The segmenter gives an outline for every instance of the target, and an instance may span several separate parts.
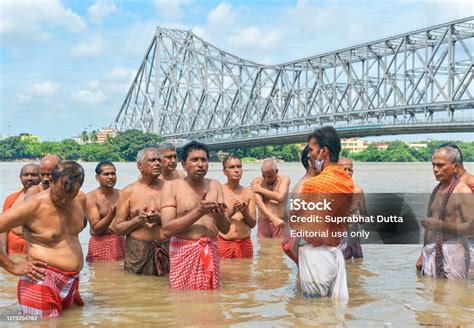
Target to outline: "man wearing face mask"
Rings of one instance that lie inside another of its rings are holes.
[[[346,217],[350,215],[350,208],[354,191],[354,184],[351,178],[338,163],[341,146],[340,139],[334,127],[327,126],[317,129],[308,137],[309,147],[309,156],[317,175],[309,179],[304,183],[301,191],[300,198],[308,202],[318,203],[329,202],[330,206],[309,211],[291,211],[289,216],[295,215],[299,217],[313,215],[322,218],[311,222],[290,220],[290,228],[302,233],[306,244],[300,247],[298,257],[298,263],[301,288],[305,297],[319,297],[330,296],[334,299],[348,299],[348,293],[344,258],[339,245],[346,230],[345,222],[337,223],[325,220],[325,218]]]

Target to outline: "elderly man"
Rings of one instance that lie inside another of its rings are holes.
[[[49,189],[52,180],[51,175],[52,171],[56,165],[60,162],[60,158],[55,155],[47,155],[41,159],[39,166],[39,171],[41,183],[33,187],[28,190],[25,198],[28,198],[32,196],[45,190]]]
[[[177,167],[177,154],[175,146],[172,143],[164,141],[158,145],[157,150],[160,157],[161,169],[161,173],[160,178],[167,181],[176,179],[180,178],[184,178],[184,174],[176,169]]]
[[[328,126],[317,129],[308,137],[309,145],[309,155],[317,175],[307,180],[303,185],[300,196],[301,200],[319,205],[330,201],[330,206],[320,207],[313,211],[296,211],[295,209],[290,212],[290,218],[297,217],[307,217],[311,214],[324,219],[308,221],[290,219],[290,227],[303,234],[306,245],[300,247],[298,256],[299,278],[303,295],[307,297],[319,297],[330,296],[335,299],[348,299],[348,293],[344,258],[339,245],[346,231],[345,222],[326,221],[326,217],[332,218],[337,217],[347,217],[350,213],[350,207],[354,190],[354,185],[352,180],[341,167],[337,165],[341,148],[340,138],[334,128]]]
[[[459,149],[449,146],[443,146],[436,149],[432,157],[433,174],[439,183],[433,191],[428,205],[427,218],[422,220],[422,224],[425,228],[425,241],[422,253],[423,257],[422,273],[427,276],[440,279],[457,280],[467,280],[470,262],[469,247],[467,236],[473,232],[474,212],[474,199],[471,194],[471,189],[459,179],[458,173],[460,168],[461,156]]]
[[[27,315],[38,315],[42,317],[57,317],[60,311],[67,309],[74,302],[84,305],[79,293],[79,272],[83,266],[83,255],[78,236],[84,227],[85,204],[82,199],[76,198],[84,179],[84,171],[80,165],[72,161],[62,161],[51,172],[51,186],[48,191],[40,194],[8,210],[0,216],[0,232],[8,231],[17,226],[22,226],[29,245],[28,260],[16,264],[0,252],[0,266],[12,274],[20,276],[18,287],[18,296],[22,314]]]
[[[256,215],[255,196],[253,191],[240,185],[243,170],[240,158],[235,155],[228,155],[222,161],[224,174],[227,179],[227,183],[223,185],[224,196],[227,207],[227,214],[231,221],[230,229],[227,234],[219,233],[219,256],[222,258],[251,258],[253,255],[253,245],[250,236],[251,230],[256,224]]]
[[[160,165],[159,156],[156,148],[145,148],[137,153],[137,167],[141,174],[140,178],[135,182],[125,187],[121,193],[117,205],[115,230],[117,234],[126,236],[124,269],[129,272],[137,274],[162,276],[169,274],[169,243],[163,232],[160,213],[160,198],[164,182],[160,178]]]
[[[196,141],[192,141],[183,147],[182,165],[188,175],[183,179],[178,179],[165,183],[162,194],[161,203],[161,210],[164,234],[170,237],[170,260],[171,264],[170,279],[170,287],[179,290],[215,289],[219,287],[219,258],[217,240],[217,233],[228,234],[230,227],[230,221],[227,216],[222,187],[219,181],[205,178],[208,170],[208,164],[209,152],[207,146]]]
[[[87,194],[87,215],[90,225],[90,231],[91,237],[89,241],[88,253],[86,259],[88,262],[105,261],[115,261],[124,259],[125,245],[123,236],[117,236],[113,228],[114,224],[113,222],[116,211],[116,204],[120,195],[120,190],[114,187],[117,181],[116,169],[114,164],[109,161],[102,161],[95,167],[96,179],[99,184],[98,188],[93,190]]]
[[[3,212],[25,200],[27,190],[36,185],[40,182],[39,171],[39,164],[30,163],[23,166],[20,172],[20,181],[23,187],[22,189],[9,195],[5,200],[3,207]],[[5,233],[0,234],[0,249],[2,249],[4,253],[9,254],[21,253],[26,254],[28,250],[28,245],[24,238],[22,227],[16,227]]]
[[[360,243],[360,238],[355,236],[351,236],[350,231],[358,231],[358,223],[348,223],[347,226],[349,235],[347,236],[345,245],[343,252],[345,259],[358,258],[362,258],[363,254],[362,249]],[[356,185],[355,184],[355,188],[351,210],[352,215],[358,216],[360,215],[367,216],[367,211],[364,192],[362,188]],[[351,178],[353,177],[353,163],[351,159],[347,158],[340,158],[338,163]]]
[[[254,179],[251,185],[252,189],[255,193],[258,210],[258,223],[257,236],[267,238],[282,237],[285,223],[284,219],[286,208],[286,203],[290,182],[290,178],[286,176],[280,175],[277,166],[276,161],[272,159],[265,159],[262,163],[261,170],[262,176]]]

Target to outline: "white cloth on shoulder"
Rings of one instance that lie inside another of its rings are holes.
[[[469,244],[467,238],[456,238],[458,239],[453,239],[443,242],[443,266],[448,280],[467,280],[470,263],[470,253]],[[435,244],[436,243],[429,243],[424,246],[423,251],[423,266],[422,271],[425,276],[436,278]]]
[[[301,288],[305,297],[321,297],[330,296],[336,300],[347,300],[349,296],[348,293],[345,261],[340,246],[336,247],[328,246],[319,246],[317,247],[307,244],[299,248],[299,275]]]

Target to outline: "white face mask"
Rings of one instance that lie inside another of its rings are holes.
[[[317,158],[314,162],[314,168],[317,172],[321,172],[323,168],[324,163],[324,159],[319,159],[319,157],[318,155],[318,160]]]

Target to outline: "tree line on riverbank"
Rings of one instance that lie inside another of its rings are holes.
[[[142,148],[155,146],[164,139],[157,134],[132,130],[118,133],[115,137],[109,138],[104,144],[92,143],[80,144],[71,139],[59,141],[49,141],[39,142],[34,138],[30,138],[28,134],[24,134],[0,140],[0,161],[6,161],[36,159],[48,154],[56,154],[63,159],[95,162],[103,160],[120,161],[135,161],[137,152]],[[448,141],[429,141],[426,148],[411,148],[405,143],[401,141],[396,141],[388,144],[387,149],[378,149],[374,143],[369,145],[366,149],[356,153],[350,153],[347,149],[343,150],[341,156],[349,157],[356,161],[367,162],[407,162],[430,161],[435,148]],[[219,160],[227,153],[236,154],[246,162],[256,161],[271,157],[288,162],[300,160],[301,148],[296,144],[254,147],[242,149],[232,149],[225,152],[211,152],[211,160]],[[474,142],[454,142],[463,150],[464,162],[474,162]]]

